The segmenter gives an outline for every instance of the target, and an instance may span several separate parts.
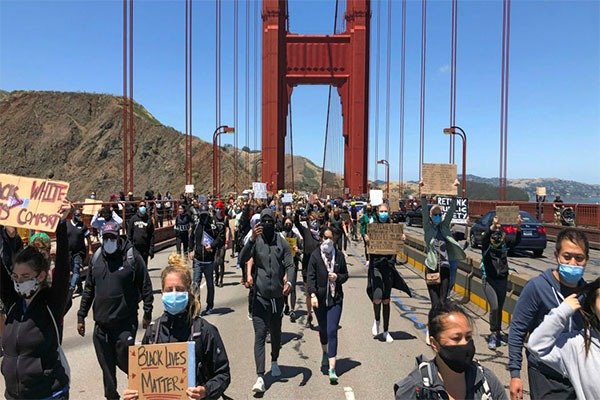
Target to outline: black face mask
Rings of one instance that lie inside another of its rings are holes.
[[[263,227],[263,235],[267,243],[271,243],[273,239],[275,232],[275,227],[272,221],[262,221],[261,224]]]
[[[317,231],[319,230],[319,222],[317,220],[313,220],[311,221],[310,222],[310,228]]]
[[[367,214],[371,214],[372,210],[373,209],[367,208],[366,211]]]
[[[286,232],[290,232],[292,229],[292,225],[286,224],[285,226],[284,224],[284,228]]]
[[[199,217],[199,222],[201,225],[205,225],[207,223],[208,219],[208,215],[206,214],[201,214]]]
[[[472,338],[467,344],[461,345],[446,346],[440,345],[439,354],[441,358],[451,370],[457,373],[463,373],[468,367],[471,364],[475,354],[475,347]]]

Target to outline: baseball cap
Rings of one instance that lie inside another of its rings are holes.
[[[199,214],[208,214],[209,212],[209,207],[204,204],[202,204],[199,208]]]
[[[111,234],[115,236],[119,236],[120,227],[117,223],[113,221],[108,221],[110,222],[107,222],[102,226],[101,231],[102,236],[106,235],[107,234]]]
[[[215,208],[219,209],[223,209],[224,207],[224,202],[220,200],[216,202],[215,207]]]

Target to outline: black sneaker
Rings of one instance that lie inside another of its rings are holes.
[[[293,310],[289,312],[290,321],[291,323],[295,323],[297,318],[294,310]]]

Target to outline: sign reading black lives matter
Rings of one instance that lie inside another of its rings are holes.
[[[368,225],[368,233],[367,231],[369,237],[368,254],[384,255],[394,255],[403,250],[404,241],[402,240],[403,230],[403,225],[399,224],[390,224],[392,223],[384,224],[375,223]]]
[[[61,217],[59,212],[70,186],[67,182],[33,178],[4,174],[0,174],[0,225],[18,227],[47,232],[55,232]]]
[[[468,224],[468,199],[466,198],[457,197],[457,206],[452,219],[451,224]],[[452,197],[442,196],[437,196],[437,204],[442,208],[443,214],[443,218],[445,218],[446,213],[449,209],[452,201]]]

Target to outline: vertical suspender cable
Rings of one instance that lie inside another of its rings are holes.
[[[188,122],[189,124],[188,109],[189,105],[188,90],[188,50],[189,46],[188,39],[188,29],[189,7],[189,0],[185,0],[185,67],[184,66],[185,72],[185,179],[186,185],[190,184],[190,180],[189,161],[189,129]]]
[[[134,9],[133,4],[133,0],[128,1],[130,5],[129,16],[129,99],[130,97],[129,106],[129,178],[129,184],[128,191],[133,192],[134,188],[134,173],[133,175],[134,165],[134,114],[133,101],[134,103],[133,80],[133,13]]]
[[[386,64],[387,62],[386,91],[386,125],[385,148],[385,160],[389,162],[389,155],[390,123],[390,97],[391,87],[390,83],[391,75],[391,49],[392,27],[392,1],[388,0],[388,4],[387,37],[386,41],[387,47]],[[388,203],[391,199],[387,199]]]
[[[127,12],[127,0],[123,0],[123,52],[122,56],[123,60],[123,120],[122,124],[123,158],[123,191],[127,191],[129,186],[128,179],[128,161],[129,157],[128,150],[128,109],[127,86]]]
[[[189,163],[190,185],[193,181],[193,132],[192,124],[193,118],[192,119],[193,113],[192,100],[193,98],[192,93],[193,89],[192,78],[192,50],[193,48],[192,43],[193,33],[192,27],[193,17],[192,19],[193,14],[192,10],[193,0],[189,0],[189,24],[188,29],[189,39],[189,57],[188,61],[189,65],[188,72],[189,79],[188,77],[189,90],[188,88],[189,97],[188,102],[189,100],[189,133],[188,137],[189,143],[188,150],[189,148]]]
[[[295,192],[295,184],[294,165],[294,161],[293,138],[293,129],[292,108],[291,99],[290,97],[289,104],[289,127],[290,141],[291,163],[291,174],[292,178],[291,183],[291,188],[292,192]]]
[[[374,177],[376,182],[378,178],[378,166],[377,162],[379,157],[378,151],[379,143],[378,144],[379,138],[379,93],[380,81],[379,83],[380,75],[380,52],[381,42],[380,38],[381,24],[381,1],[377,1],[377,17],[376,22],[377,26],[376,37],[376,64],[375,103],[375,141],[374,145],[375,149],[375,160]]]
[[[426,0],[422,0],[422,25],[421,48],[421,88],[420,111],[420,142],[419,165],[419,182],[422,178],[422,166],[424,158],[424,140],[425,136],[424,133],[425,123],[424,119],[425,115],[425,101],[426,57]]]
[[[452,0],[451,36],[451,76],[450,99],[450,126],[456,126],[456,62],[457,40],[457,17],[458,9],[457,11],[458,0]],[[455,135],[449,135],[450,144],[449,157],[449,162],[454,165],[455,161]]]
[[[250,20],[250,2],[246,0],[246,14],[245,37],[245,93],[245,123],[244,127],[245,131],[245,146],[247,150],[249,149],[249,113],[250,95],[249,90],[250,86],[249,63],[249,46],[250,42],[249,40],[250,32],[249,28]],[[249,155],[250,155],[249,151],[246,151],[245,156],[246,154],[245,161],[246,170],[249,174],[250,170]],[[250,186],[249,178],[245,183],[246,188]]]
[[[399,112],[400,120],[399,157],[399,180],[400,184],[399,197],[402,200],[404,187],[403,180],[403,166],[404,144],[404,106],[405,84],[405,69],[406,47],[406,0],[402,0],[402,31],[401,54],[400,83],[400,114]]]
[[[507,170],[507,128],[508,106],[508,89],[509,67],[509,54],[510,32],[510,0],[503,0],[503,20],[502,43],[501,94],[500,136],[500,149],[499,194],[500,200],[506,200]]]
[[[221,64],[220,66],[221,58],[221,40],[220,36],[221,30],[221,0],[215,0],[215,7],[216,20],[215,27],[215,99],[216,103],[215,112],[215,122],[217,127],[221,125]],[[216,160],[216,165],[215,167],[217,172],[216,177],[217,177],[215,185],[216,191],[213,195],[220,193],[221,184],[220,179],[221,152],[219,150]],[[221,140],[219,135],[217,146],[221,147]]]
[[[253,56],[254,58],[253,62],[254,68],[254,88],[253,86],[254,94],[254,150],[258,150],[258,110],[259,112],[258,103],[258,72],[257,55],[260,49],[258,39],[258,28],[261,21],[259,10],[259,2],[255,0],[254,5],[254,11],[255,15],[254,20],[254,52]],[[258,179],[258,171],[256,168],[254,178],[256,182]]]
[[[233,95],[234,111],[234,125],[235,129],[234,134],[234,154],[233,158],[234,164],[234,192],[238,192],[237,186],[238,178],[238,162],[237,158],[238,140],[238,129],[239,131],[238,122],[238,0],[234,0],[234,91]]]

